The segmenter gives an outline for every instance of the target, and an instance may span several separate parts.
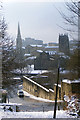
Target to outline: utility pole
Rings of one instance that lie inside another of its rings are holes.
[[[56,116],[56,111],[57,103],[57,99],[58,89],[59,77],[59,63],[58,65],[58,72],[57,79],[56,92],[55,100],[54,111],[54,115],[53,117],[55,120]]]

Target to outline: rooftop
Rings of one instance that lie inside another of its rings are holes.
[[[80,80],[72,80],[72,81],[67,79],[63,79],[65,80],[62,80],[62,82],[70,84],[73,83],[80,83]]]
[[[42,45],[34,45],[30,44],[31,47],[42,47]]]
[[[59,48],[59,46],[47,46],[44,48]]]

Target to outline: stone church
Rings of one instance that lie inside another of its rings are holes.
[[[19,22],[18,24],[18,31],[16,41],[16,52],[17,54],[21,54],[22,52],[22,40],[21,36]]]
[[[18,29],[16,41],[16,56],[17,62],[21,62],[24,58],[24,51],[22,45],[22,38],[21,37],[20,26],[18,22]]]
[[[69,39],[68,35],[64,34],[65,35],[62,34],[60,35],[59,36],[59,51],[65,53],[67,55],[69,55]]]

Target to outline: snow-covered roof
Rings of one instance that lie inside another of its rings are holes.
[[[38,76],[32,76],[29,78],[48,78],[48,76],[45,76],[42,75]]]
[[[48,92],[50,91],[41,85],[35,82],[29,78],[25,76],[22,76],[25,78],[29,81],[33,83],[46,91]]]
[[[73,48],[70,48],[70,51],[73,51]]]
[[[61,84],[58,84],[58,88],[59,87],[61,87]],[[57,84],[53,84],[56,86]]]
[[[24,49],[25,49],[25,47],[21,47]]]
[[[57,51],[45,51],[45,52],[50,54],[48,55],[53,55],[57,53]]]
[[[20,80],[22,78],[18,77],[14,77],[13,79],[17,79]]]
[[[64,55],[64,53],[63,52],[59,52],[58,55]]]
[[[70,59],[70,57],[66,55],[64,56],[59,56],[65,59],[67,58]]]
[[[36,56],[31,56],[33,57],[28,57],[27,60],[31,60],[36,59]]]
[[[53,49],[58,48],[59,48],[59,46],[47,46],[44,48],[55,48]]]
[[[69,84],[74,83],[80,83],[80,80],[71,80],[73,81],[66,79],[65,79],[61,81]]]
[[[38,50],[36,51],[42,53],[44,51],[40,50]]]
[[[44,75],[40,76],[40,79],[42,77],[43,78],[47,78],[49,76],[42,76]]]
[[[31,47],[42,47],[42,45],[34,45],[30,44]]]
[[[34,70],[29,72],[32,74],[39,74],[49,72],[46,70]]]
[[[24,54],[24,56],[30,56],[32,54]]]

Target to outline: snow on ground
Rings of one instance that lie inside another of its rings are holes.
[[[59,72],[62,74],[66,74],[70,72],[71,71],[65,70]]]
[[[56,102],[51,100],[50,100],[38,97],[35,96],[30,94],[27,92],[23,90],[25,96],[28,96],[33,99],[45,102]],[[60,102],[64,102],[61,100],[57,101]]]
[[[6,111],[4,112],[5,111],[0,111],[0,119],[1,120],[1,118],[53,118],[54,112],[53,111],[43,112],[10,112]],[[68,113],[67,115],[67,111],[59,110],[61,111],[56,111],[56,118],[77,118],[74,116],[70,116]]]
[[[3,118],[53,118],[54,113],[54,109],[53,111],[41,112],[26,112],[28,111],[24,112],[13,112],[15,111],[11,112],[7,109],[4,111],[3,107],[5,106],[0,106],[0,120]],[[56,113],[56,118],[77,118],[77,116],[75,116],[69,115],[67,111],[61,110],[57,110]],[[29,94],[30,93],[28,93],[24,91],[24,94],[34,99],[40,100],[41,102],[41,100],[47,102],[55,102],[53,101],[52,101],[40,98],[34,96]],[[10,103],[10,105],[15,105],[11,103]],[[7,105],[6,109],[8,107]]]
[[[45,70],[34,70],[34,65],[33,64],[31,65],[27,65],[27,67],[23,67],[25,68],[21,70],[19,69],[14,69],[12,72],[11,70],[12,73],[21,74],[19,73],[28,74],[26,73],[31,74],[41,74],[49,71]]]

